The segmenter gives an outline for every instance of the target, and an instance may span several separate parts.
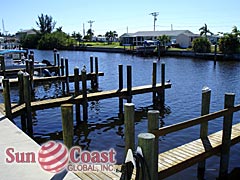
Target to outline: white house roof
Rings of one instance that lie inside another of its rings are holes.
[[[151,36],[149,37],[158,36],[166,35],[171,36],[178,36],[178,35],[186,33],[190,35],[194,35],[191,31],[187,30],[170,30],[168,31],[139,31],[135,33],[126,33],[121,36],[122,37],[144,37]]]

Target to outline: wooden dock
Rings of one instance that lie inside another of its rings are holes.
[[[31,107],[33,111],[45,109],[54,107],[58,107],[63,104],[70,103],[76,104],[77,103],[82,103],[83,99],[83,95],[80,95],[76,97],[72,96],[63,97],[52,99],[43,100],[35,101],[31,102]],[[87,94],[87,100],[90,101],[95,101],[109,98],[120,97],[127,97],[127,88],[125,88],[121,90],[111,90],[99,92],[91,93]],[[131,93],[133,95],[152,92],[161,90],[162,88],[161,84],[158,84],[154,87],[150,86],[152,85],[147,85],[143,86],[133,87]],[[25,111],[25,104],[19,104],[21,105],[16,104],[12,104],[11,107],[12,113],[12,117],[16,117],[20,115],[21,115],[22,111]],[[4,113],[5,114],[4,104],[0,104],[0,112]],[[171,83],[165,83],[165,89],[171,88]]]

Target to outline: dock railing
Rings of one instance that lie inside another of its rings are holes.
[[[234,102],[235,94],[229,93],[225,93],[225,100],[224,109],[215,112],[209,113],[210,103],[211,89],[203,89],[202,96],[202,109],[200,117],[195,118],[175,124],[164,127],[159,128],[159,112],[154,110],[148,111],[148,133],[144,133],[138,136],[138,144],[140,145],[141,139],[145,137],[145,140],[153,141],[149,134],[154,135],[155,139],[154,147],[150,151],[149,148],[151,147],[142,147],[144,156],[147,163],[153,163],[147,165],[156,171],[151,173],[155,174],[158,169],[158,156],[156,155],[158,152],[158,138],[177,131],[192,127],[193,126],[200,125],[200,139],[206,151],[205,143],[204,143],[208,141],[208,122],[217,118],[224,117],[223,121],[222,140],[220,152],[220,159],[219,178],[222,179],[226,178],[228,174],[229,158],[230,155],[231,137],[233,113],[240,110],[240,104],[235,106],[234,107]],[[201,156],[198,161],[198,177],[204,176],[205,166],[205,159],[211,156],[211,155]],[[164,174],[163,178],[158,171],[158,176],[153,175],[153,179],[159,178],[159,180],[173,174]],[[173,175],[174,174],[194,164],[190,164],[184,167],[175,168]],[[130,133],[125,132],[126,139],[135,137]],[[127,142],[132,142],[128,140],[126,142],[126,147],[132,147]],[[125,119],[125,127],[128,123],[129,119]],[[125,104],[126,107],[129,107],[129,104]],[[132,116],[128,112],[128,117]],[[134,129],[131,130],[134,131]]]

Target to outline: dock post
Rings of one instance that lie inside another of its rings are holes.
[[[201,112],[201,116],[208,114],[209,114],[210,108],[211,91],[212,90],[207,87],[204,87],[202,90],[202,99]],[[207,140],[208,132],[208,122],[203,122],[205,123],[201,123],[200,128],[200,137],[203,142],[203,145],[206,140]],[[203,179],[204,179],[205,168],[206,160],[204,160],[198,163],[198,178]]]
[[[64,76],[64,59],[62,56],[61,61],[61,76]],[[66,82],[62,81],[62,92],[64,96],[65,94],[65,83]],[[59,72],[59,74],[60,74],[60,73]]]
[[[230,113],[226,113],[223,120],[223,128],[222,141],[221,154],[220,158],[219,179],[226,179],[228,175],[229,160],[230,152],[231,140],[232,122],[233,118],[233,114],[232,112]],[[235,94],[231,93],[226,93],[225,96],[224,109],[234,107],[234,104]]]
[[[24,98],[26,111],[27,123],[27,131],[30,136],[32,136],[33,132],[32,120],[31,103],[31,93],[30,82],[30,78],[28,73],[25,73],[23,77],[24,87]]]
[[[129,65],[127,65],[127,103],[131,103],[132,101],[132,92],[131,94],[132,88],[132,67]]]
[[[155,172],[155,167],[156,158],[153,152],[153,149],[155,149],[155,144],[156,146],[155,139],[155,135],[154,135],[150,133],[140,133],[138,136],[138,146],[141,147],[143,155],[146,165],[144,168],[144,174],[140,173],[140,179],[151,180],[157,180],[158,178],[158,174],[159,173]]]
[[[69,95],[69,90],[70,92],[69,87],[69,71],[68,60],[69,59],[65,58],[65,66],[66,80],[66,94]]]
[[[94,88],[97,89],[98,89],[99,85],[98,78],[98,57],[95,57],[95,81]]]
[[[87,82],[86,69],[82,69],[81,71],[82,81],[82,92],[83,100],[82,104],[83,110],[83,120],[86,121],[87,121],[88,117],[88,107],[87,92]]]
[[[165,63],[162,63],[161,66],[161,81],[162,89],[160,98],[160,102],[161,104],[160,105],[161,107],[161,111],[164,112],[165,102]]]
[[[118,65],[119,79],[119,87],[118,91],[121,91],[123,88],[123,65],[121,64]],[[123,115],[123,98],[119,96],[119,118],[122,119]]]
[[[1,68],[4,78],[6,78],[6,74],[5,63],[4,56],[0,55]]]
[[[90,59],[90,72],[92,75],[93,71],[93,57],[91,54]],[[91,89],[94,89],[94,78],[91,78]]]
[[[57,62],[58,72],[57,73],[59,77],[60,75],[60,55],[58,51],[57,53]],[[62,63],[61,66],[62,68]]]
[[[12,117],[11,104],[10,89],[10,84],[9,79],[4,79],[2,80],[3,84],[3,87],[4,101],[6,115],[8,119],[12,121]]]
[[[71,104],[64,104],[62,105],[61,106],[62,121],[63,137],[63,141],[67,148],[70,149],[72,147],[73,143],[74,130],[73,125],[73,105]]]
[[[18,74],[18,81],[19,97],[19,104],[23,104],[24,102],[24,91],[23,76],[24,75],[23,71],[19,71]],[[26,124],[26,120],[25,113],[22,113],[21,116],[21,126],[23,131],[26,132],[26,127],[27,129]]]
[[[153,63],[152,78],[152,86],[153,88],[156,87],[157,72],[157,63],[155,60]],[[157,105],[156,104],[156,93],[157,92],[153,91],[152,98],[153,106]]]
[[[217,57],[217,44],[215,44],[214,49],[214,65],[216,65]]]
[[[56,56],[57,51],[54,50],[53,53],[54,51],[54,66],[56,66],[57,62],[56,64],[57,58],[57,54]]]
[[[152,133],[153,130],[158,130],[159,128],[159,116],[160,112],[157,110],[152,110],[148,111],[148,133]],[[158,144],[158,137],[155,137],[155,141],[154,150],[153,148],[152,152],[154,156],[153,160],[154,160],[152,168],[153,168],[153,173],[154,173],[156,174],[152,177],[157,177],[158,175],[158,153],[159,149]]]
[[[134,126],[135,120],[135,115],[134,104],[132,103],[125,103],[124,106],[124,119],[125,133],[124,131],[125,137],[125,156],[127,153],[128,149],[132,149],[130,150],[135,151],[135,124]]]
[[[80,68],[76,67],[74,69],[74,85],[75,92],[74,94],[76,98],[80,93],[79,92],[79,69]],[[75,106],[76,110],[76,120],[77,124],[80,124],[81,118],[80,108],[80,104],[78,103],[77,102]]]

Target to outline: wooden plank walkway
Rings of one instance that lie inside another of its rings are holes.
[[[48,82],[59,81],[66,81],[66,76],[60,76],[44,77],[35,77],[34,75],[33,80],[34,84],[40,84]],[[18,79],[16,78],[11,78],[10,80],[9,78],[10,86],[18,86]],[[88,73],[87,76],[87,80],[90,80],[96,76],[96,73],[92,72],[94,73]],[[69,82],[74,82],[74,75],[69,75]],[[98,76],[104,76],[104,73],[99,71]],[[79,74],[79,78],[80,82],[82,80],[82,76],[80,75]]]
[[[183,145],[165,152],[159,154],[158,159],[158,165],[159,179],[162,179],[174,174],[195,164],[209,157],[218,153],[220,153],[222,141],[222,131],[218,131],[218,132],[212,134],[208,136],[208,139],[204,140],[199,139]],[[239,142],[240,142],[240,123],[233,125],[232,130],[231,141],[231,145],[233,145]]]
[[[82,95],[80,95],[76,97],[70,96],[58,98],[43,100],[31,102],[31,107],[33,111],[38,110],[40,110],[54,107],[58,107],[62,104],[69,103],[73,103],[73,104],[77,103],[81,103],[83,99]],[[125,88],[121,90],[111,90],[99,92],[91,93],[87,94],[87,97],[88,101],[93,101],[117,97],[123,97],[127,95],[127,89]],[[160,83],[155,86],[157,87],[152,87],[152,85],[147,85],[143,86],[133,87],[131,93],[133,95],[144,93],[148,93],[161,90],[162,86]],[[13,117],[16,117],[21,114],[21,111],[23,111],[25,107],[25,104],[18,105],[16,104],[12,104],[12,113]],[[0,112],[5,113],[5,109],[3,104],[0,104]],[[171,88],[171,83],[165,83],[165,89]]]

